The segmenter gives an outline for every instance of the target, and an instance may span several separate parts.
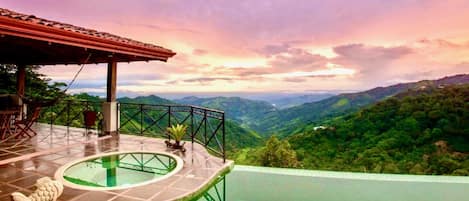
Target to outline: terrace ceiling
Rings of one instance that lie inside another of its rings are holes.
[[[141,42],[107,33],[63,23],[57,22],[36,17],[32,15],[27,15],[0,8],[0,63],[9,64],[41,65],[64,64],[100,63],[117,62],[147,61],[154,60],[166,61],[176,53],[168,49],[158,46]]]

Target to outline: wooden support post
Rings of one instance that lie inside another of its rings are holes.
[[[116,100],[116,92],[117,70],[117,62],[108,62],[107,85],[107,91],[106,102],[103,103],[103,107],[104,127],[104,134],[117,134],[119,126],[119,113]]]
[[[109,64],[108,62],[107,81],[107,102],[112,102],[116,101],[116,89],[117,71],[117,63],[115,62],[110,62]]]
[[[21,120],[26,117],[27,111],[27,105],[23,103],[23,98],[25,95],[26,74],[26,65],[20,64],[18,65],[17,66],[17,76],[16,83],[17,95],[20,97],[18,101],[20,111],[20,115],[18,116],[17,117],[18,120]]]
[[[26,73],[26,66],[24,65],[17,65],[17,81],[16,85],[17,89],[17,94],[22,97],[24,96],[25,92]]]

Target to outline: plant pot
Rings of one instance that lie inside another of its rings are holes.
[[[175,141],[175,142],[172,147],[172,148],[177,149],[182,149],[184,144],[181,145],[181,141]]]

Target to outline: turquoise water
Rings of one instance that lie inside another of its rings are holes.
[[[64,175],[64,179],[72,183],[84,186],[97,187],[112,187],[129,186],[153,180],[163,176],[175,169],[177,161],[173,157],[161,154],[149,153],[122,153],[124,154],[119,154],[93,158],[73,165],[65,170]]]
[[[218,193],[223,196],[217,196],[216,191],[212,188],[207,193],[216,200],[237,201],[469,201],[469,177],[437,176],[398,175],[386,174],[374,174],[320,171],[301,170],[243,166],[235,166],[234,170],[225,177],[225,181],[222,181],[217,184],[218,191],[225,189],[224,193]],[[210,200],[203,197],[198,200]],[[222,187],[224,182],[225,188]]]

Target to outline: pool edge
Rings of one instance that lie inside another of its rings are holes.
[[[103,153],[82,158],[77,159],[69,162],[63,165],[58,169],[56,171],[54,175],[54,179],[62,183],[66,187],[79,190],[96,191],[122,190],[137,187],[155,183],[169,178],[177,173],[182,170],[184,165],[184,161],[180,157],[170,153],[165,152],[151,151],[119,151],[117,152],[111,152]],[[166,155],[172,157],[176,160],[176,166],[173,171],[163,176],[156,179],[151,180],[144,182],[129,186],[111,187],[98,187],[100,188],[86,186],[75,184],[64,179],[64,172],[69,168],[75,164],[79,162],[85,161],[91,159],[106,156],[122,154],[126,154],[127,153],[146,153]]]
[[[226,162],[221,170],[215,173],[204,183],[198,187],[198,189],[193,192],[191,192],[184,194],[178,198],[174,199],[174,201],[192,201],[197,198],[201,197],[205,191],[209,190],[212,186],[218,182],[218,178],[227,174],[233,170],[235,164],[234,161],[228,160]]]

